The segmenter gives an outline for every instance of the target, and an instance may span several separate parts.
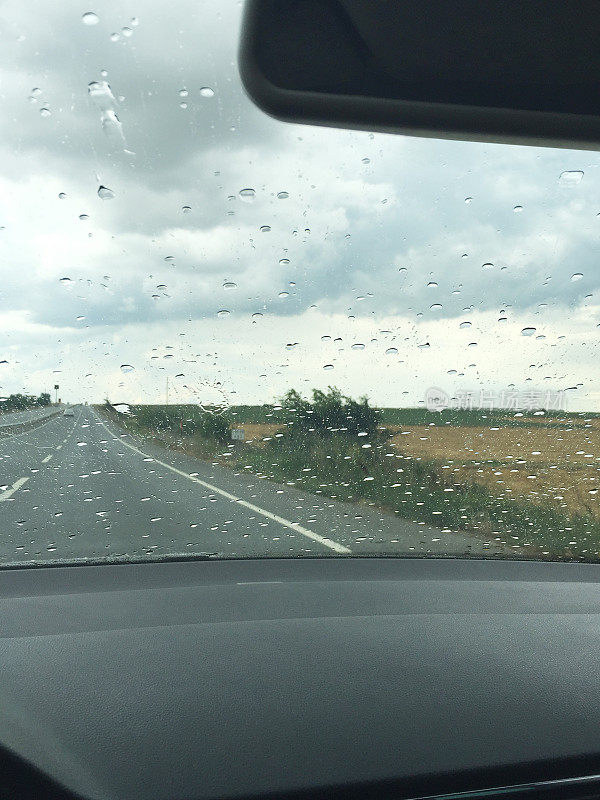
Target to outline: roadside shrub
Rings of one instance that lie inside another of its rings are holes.
[[[329,386],[326,392],[314,388],[312,392],[312,402],[304,398],[295,390],[289,390],[281,401],[282,411],[291,431],[306,433],[314,432],[324,436],[329,436],[334,433],[345,433],[355,436],[362,433],[372,437],[376,434],[378,423],[377,410],[371,407],[365,395],[357,401],[344,395],[335,387]]]

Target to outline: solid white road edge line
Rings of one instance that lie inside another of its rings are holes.
[[[241,499],[218,487],[193,476],[145,453],[133,445],[117,437],[103,421],[99,420],[105,429],[121,444],[147,458],[152,458],[154,462],[171,471],[216,493],[285,527],[299,533],[312,540],[340,554],[350,554],[352,550],[330,539],[323,537],[304,527]]]
[[[30,479],[27,477],[23,477],[16,480],[14,484],[12,484],[11,488],[3,492],[0,496],[0,502],[8,500],[21,486]]]

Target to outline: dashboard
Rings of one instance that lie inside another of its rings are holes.
[[[262,797],[412,798],[434,796],[485,796],[598,797],[600,761],[600,569],[593,564],[437,559],[330,558],[199,561],[21,569],[0,571],[0,797],[196,800]]]

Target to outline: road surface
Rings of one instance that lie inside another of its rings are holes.
[[[470,534],[447,533],[366,507],[336,501],[203,462],[127,434],[89,407],[77,406],[74,417],[57,416],[26,432],[10,434],[0,439],[0,564],[112,557],[148,558],[169,554],[216,554],[224,556],[357,555],[384,553],[472,554],[502,552]]]
[[[46,406],[5,413],[0,413],[0,428],[7,427],[44,418],[55,414],[59,408],[58,406]]]

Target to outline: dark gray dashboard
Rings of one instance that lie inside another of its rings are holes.
[[[320,560],[213,561],[0,571],[0,737],[4,760],[20,781],[49,779],[76,797],[132,799],[227,798],[302,792],[368,796],[405,796],[582,775],[600,765],[600,569],[597,565],[483,561],[324,558]]]

